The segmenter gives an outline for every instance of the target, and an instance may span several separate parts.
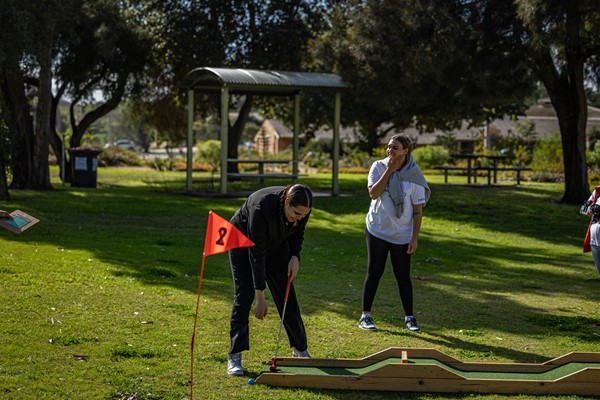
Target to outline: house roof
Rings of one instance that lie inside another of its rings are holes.
[[[526,121],[530,122],[534,124],[534,129],[537,138],[548,138],[555,134],[559,134],[560,130],[556,113],[552,105],[548,99],[540,99],[537,104],[530,107],[525,113],[525,115],[514,118],[495,119],[489,123],[488,127],[491,133],[503,136],[507,136],[509,133],[518,131],[518,125],[522,124]],[[478,140],[484,129],[484,126],[474,126],[469,128],[466,122],[463,121],[461,128],[448,131],[454,135],[456,140],[465,142]],[[413,126],[400,131],[416,140],[417,145],[423,145],[434,144],[438,136],[448,132],[437,130],[432,132],[420,133]],[[588,132],[593,129],[600,129],[600,109],[594,107],[588,106],[588,117],[586,129]],[[388,139],[399,131],[392,131],[386,137],[387,141]]]
[[[536,105],[532,106],[526,111],[525,115],[514,118],[496,119],[490,122],[488,126],[491,133],[503,136],[507,136],[511,132],[518,132],[518,126],[526,121],[533,123],[537,138],[548,138],[560,131],[555,110],[549,102],[543,99]],[[485,126],[469,126],[464,120],[459,128],[446,131],[436,130],[429,132],[420,133],[418,129],[411,127],[403,129],[392,129],[380,143],[385,143],[395,134],[402,133],[412,138],[417,146],[430,145],[435,143],[438,136],[451,133],[458,142],[471,142],[481,139]],[[593,129],[600,129],[600,109],[588,106],[587,132]],[[356,133],[356,127],[340,127],[340,139],[348,143],[356,142],[358,137]],[[315,139],[329,138],[333,135],[330,129],[323,128],[315,132]],[[382,129],[387,128],[384,123]]]
[[[279,120],[275,119],[267,119],[269,120],[265,120],[265,122],[269,123],[272,128],[273,129],[277,132],[280,137],[285,138],[293,138],[294,134],[294,132],[290,129],[281,123]]]
[[[180,87],[186,90],[197,89],[206,92],[218,92],[224,87],[229,88],[230,93],[237,94],[292,95],[302,91],[339,91],[349,89],[349,85],[343,82],[339,75],[327,73],[298,72],[244,69],[214,68],[202,67],[190,71],[182,80]]]

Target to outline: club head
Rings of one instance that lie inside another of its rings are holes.
[[[273,358],[271,363],[270,370],[272,372],[276,372],[277,370],[277,362],[276,358]]]

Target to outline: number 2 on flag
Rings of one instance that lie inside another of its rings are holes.
[[[223,240],[227,233],[227,229],[224,227],[222,227],[218,229],[219,235],[220,235],[216,242],[216,244],[221,245],[225,245],[224,240]]]

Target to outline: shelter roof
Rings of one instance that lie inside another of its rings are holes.
[[[295,94],[301,91],[337,91],[349,89],[349,85],[343,82],[339,75],[328,73],[298,72],[262,70],[218,68],[201,67],[190,71],[183,79],[179,86],[186,90],[198,90],[206,92],[219,92],[224,87],[229,88],[230,93],[243,94],[274,95],[286,96]]]

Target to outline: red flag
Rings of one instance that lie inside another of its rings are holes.
[[[254,243],[248,238],[237,228],[229,222],[212,211],[209,211],[204,250],[204,256],[208,256],[227,251],[232,248],[247,247],[254,246]]]

